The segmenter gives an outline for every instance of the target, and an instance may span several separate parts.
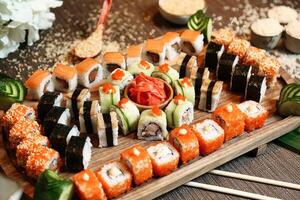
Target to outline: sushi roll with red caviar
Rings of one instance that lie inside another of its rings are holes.
[[[129,73],[130,72],[133,76],[139,75],[137,74],[143,73],[148,76],[152,76],[151,75],[154,70],[154,65],[151,63],[145,60],[140,60],[139,62],[135,62],[130,65],[129,64],[127,69]]]
[[[244,57],[247,51],[250,46],[250,42],[244,39],[234,38],[232,42],[230,43],[228,47],[227,52],[231,54],[236,55],[241,59]]]
[[[142,58],[147,61],[153,64],[154,65],[160,65],[164,63],[165,61],[166,53],[166,49],[167,45],[165,43],[162,39],[150,39],[146,41],[145,44],[142,54]]]
[[[58,64],[54,69],[52,78],[55,86],[55,90],[63,92],[70,92],[75,90],[77,86],[78,82],[78,78],[77,71],[75,67],[68,66],[60,64]]]
[[[185,124],[181,126],[181,127],[173,129],[170,134],[169,138],[169,142],[176,148],[180,155],[180,159],[182,162],[184,164],[193,159],[199,156],[199,144],[196,136],[194,132],[188,125]]]
[[[76,65],[76,69],[78,74],[78,84],[79,84],[85,87],[90,88],[92,87],[101,81],[103,77],[103,70],[101,64],[91,58],[88,58],[84,60]]]
[[[99,93],[100,99],[99,97],[101,108],[101,112],[104,113],[108,113],[110,110],[111,105],[115,105],[120,99],[120,90],[119,86],[111,84],[112,83],[106,83],[99,88]]]
[[[172,84],[177,80],[179,79],[179,73],[173,68],[169,65],[170,64],[165,63],[164,64],[157,66],[153,72],[151,76],[157,78],[159,78],[165,81],[170,84]]]
[[[14,103],[11,107],[5,114],[2,118],[2,120],[5,126],[9,128],[11,128],[13,124],[14,124],[20,120],[27,119],[35,120],[36,119],[35,112],[33,108],[22,104],[16,103]]]
[[[118,52],[106,52],[103,56],[103,61],[104,75],[106,75],[111,72],[118,68],[125,69],[126,69],[126,62],[125,57],[122,53]]]
[[[127,68],[133,64],[135,63],[139,63],[141,60],[142,51],[143,47],[142,45],[132,45],[128,47],[127,50],[126,60]]]
[[[176,81],[175,81],[173,86],[175,90],[176,91],[174,91],[176,95],[181,95],[185,97],[194,105],[195,103],[195,90],[191,79],[187,77],[181,79],[179,79]]]
[[[234,31],[233,31],[229,29],[221,28],[223,29],[218,29],[218,30],[213,32],[212,37],[212,41],[218,44],[223,45],[227,48],[231,42],[232,42],[235,37],[235,35]]]
[[[181,50],[187,54],[190,55],[199,55],[202,50],[204,42],[204,37],[202,33],[198,31],[190,30],[189,29],[182,32],[180,38],[181,36]]]
[[[133,77],[131,73],[125,70],[121,69],[116,69],[108,76],[108,80],[114,85],[115,85],[119,86],[120,90],[124,90],[124,89],[133,79]]]
[[[161,39],[164,41],[167,46],[166,47],[166,56],[169,61],[171,61],[175,59],[179,54],[181,49],[180,48],[180,37],[179,33],[173,32],[167,32],[167,33],[163,35]]]
[[[121,160],[128,168],[131,172],[133,176],[134,183],[137,185],[140,185],[146,181],[152,178],[153,174],[153,172],[151,160],[149,155],[146,149],[145,149],[139,145],[135,145],[130,148],[126,150],[121,153]]]

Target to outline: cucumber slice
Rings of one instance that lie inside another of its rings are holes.
[[[282,101],[284,98],[286,94],[289,90],[295,86],[294,84],[290,84],[288,85],[287,85],[281,90],[280,95],[279,101]]]
[[[298,115],[299,117],[300,113],[300,101],[288,101],[286,102],[282,102],[284,103],[280,104],[278,108],[278,112],[281,116],[286,117],[290,115]]]
[[[129,123],[128,120],[124,114],[121,109],[118,109],[120,108],[114,105],[112,105],[111,108],[111,110],[115,111],[119,117],[117,118],[121,121],[122,127],[121,127],[123,131],[123,134],[126,135],[129,133],[130,129]]]
[[[213,22],[211,18],[208,18],[207,25],[206,23],[206,28],[205,28],[203,33],[206,41],[209,42],[210,42],[212,34],[213,24]]]

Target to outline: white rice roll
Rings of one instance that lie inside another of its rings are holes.
[[[85,101],[80,109],[79,113],[80,131],[82,133],[87,133],[91,134],[93,133],[97,133],[97,130],[98,118],[97,114],[101,112],[101,108],[97,99],[93,101]]]
[[[176,95],[181,95],[185,97],[194,105],[195,103],[195,92],[194,87],[192,81],[188,78],[186,77],[182,79],[177,79],[179,80],[175,81],[173,85],[174,89]]]
[[[110,111],[110,107],[111,105],[115,105],[120,99],[120,91],[119,86],[115,85],[112,85],[111,83],[106,83],[100,87],[99,90],[101,110],[102,113],[107,113]]]
[[[134,76],[139,74],[142,73],[143,73],[148,76],[152,76],[151,75],[154,70],[154,66],[151,63],[144,60],[139,60],[141,61],[134,62],[129,65],[128,63],[128,68],[127,68],[130,73]]]
[[[204,111],[213,112],[217,107],[220,100],[221,95],[223,86],[223,82],[221,81],[215,81],[207,79],[205,80],[203,80],[200,93],[200,99],[198,107],[199,109]]]
[[[185,30],[181,35],[181,50],[189,55],[199,55],[202,50],[204,41],[204,37],[203,34],[198,31],[190,30]]]
[[[100,82],[103,78],[103,70],[101,64],[91,58],[88,58],[76,65],[76,67],[78,74],[78,83],[85,87],[89,88],[92,87]]]
[[[98,114],[98,128],[97,126],[98,131],[99,147],[108,147],[117,146],[118,144],[118,121],[116,112],[112,112],[114,111],[105,114],[99,113]]]
[[[121,69],[116,69],[109,75],[108,80],[114,85],[115,85],[119,86],[120,90],[123,90],[133,79],[133,78],[132,74],[125,70]]]
[[[169,84],[173,84],[174,82],[175,81],[179,79],[179,74],[176,70],[169,66],[169,64],[165,63],[156,67],[152,74],[152,77],[160,78],[161,79],[169,83]]]
[[[173,60],[179,55],[180,51],[180,43],[181,41],[179,33],[173,32],[167,32],[166,34],[162,36],[162,40],[166,43],[166,56],[169,61],[171,61]]]

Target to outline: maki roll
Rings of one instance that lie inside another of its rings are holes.
[[[97,133],[98,115],[99,112],[100,114],[101,108],[97,99],[93,101],[85,101],[80,109],[79,116],[80,128],[80,132],[82,133],[86,133],[90,134]]]
[[[252,73],[257,74],[258,74],[259,70],[259,64],[266,56],[266,51],[262,49],[257,48],[252,46],[250,46],[247,51],[244,57],[243,58],[243,64],[248,66],[252,66]]]
[[[43,122],[44,119],[47,114],[53,106],[58,106],[58,107],[62,106],[63,98],[63,94],[58,92],[45,92],[42,97],[41,97],[37,107],[37,111],[38,119],[41,121],[39,122]]]
[[[127,98],[122,98],[116,105],[112,105],[111,107],[111,111],[115,111],[116,112],[119,124],[119,132],[123,133],[125,135],[137,130],[137,125],[140,117],[140,113],[139,110],[135,104]]]
[[[173,32],[168,32],[164,35],[163,35],[161,39],[164,41],[167,46],[166,47],[166,56],[169,61],[171,61],[173,60],[179,55],[180,51],[180,37],[179,33]]]
[[[196,77],[192,78],[195,92],[195,105],[198,105],[199,103],[201,91],[202,82],[207,79],[209,79],[209,72],[208,68],[204,68],[200,67],[198,69],[197,67]]]
[[[89,169],[87,169],[75,174],[72,178],[73,182],[75,186],[76,192],[81,200],[106,200],[107,198],[103,189],[103,187],[93,171]]]
[[[238,57],[242,59],[245,55],[247,51],[250,46],[250,42],[244,39],[234,38],[232,42],[229,45],[227,51],[230,54],[237,55]]]
[[[76,69],[78,73],[78,83],[83,86],[89,88],[93,87],[93,86],[101,81],[103,77],[103,70],[101,64],[97,62],[93,59],[92,58],[88,58],[76,65]]]
[[[128,65],[128,72],[129,72],[134,76],[139,75],[137,74],[143,73],[148,76],[152,76],[151,75],[154,70],[154,66],[151,63],[144,60],[140,60],[139,62],[135,62],[130,65]]]
[[[187,54],[190,55],[199,55],[202,50],[204,41],[204,37],[203,34],[198,31],[190,30],[188,29],[183,32],[182,33],[180,37],[181,37],[181,50]]]
[[[179,161],[179,154],[175,148],[168,142],[162,142],[155,145],[151,146],[147,149],[149,155],[152,163],[153,169],[155,176],[160,177],[165,176],[171,173],[177,169]]]
[[[68,126],[61,124],[56,124],[51,134],[50,135],[49,139],[51,143],[51,147],[60,153],[61,156],[65,156],[65,152],[67,145],[69,142],[72,136],[79,136],[80,134],[80,133],[76,125],[72,126]]]
[[[113,161],[115,162],[108,163],[103,166],[96,174],[97,177],[102,184],[104,190],[106,194],[109,199],[115,198],[119,196],[124,193],[128,192],[131,189],[132,175],[124,164],[118,161]]]
[[[47,91],[51,91],[50,92],[54,91],[54,86],[51,73],[45,70],[38,70],[34,72],[25,83],[25,85],[28,90],[27,98],[31,100],[39,100],[42,95]]]
[[[145,149],[139,145],[135,145],[128,149],[127,149],[121,153],[120,159],[128,168],[131,172],[133,176],[134,183],[137,185],[140,185],[153,177],[153,172],[151,160],[149,155],[146,149]]]
[[[262,76],[266,76],[267,85],[268,87],[272,87],[275,86],[276,80],[277,82],[277,78],[279,75],[279,71],[281,67],[281,65],[277,58],[273,57],[267,57],[267,56],[263,59],[262,59],[259,65],[259,70],[258,75]]]
[[[109,75],[108,80],[114,85],[115,85],[119,86],[120,90],[123,90],[133,79],[133,77],[130,72],[127,71],[122,69],[116,69]]]
[[[204,67],[209,68],[210,71],[214,71],[216,70],[219,63],[219,61],[225,49],[223,44],[218,44],[212,41],[208,44],[207,48],[204,61]]]
[[[141,57],[143,46],[141,45],[132,45],[127,48],[127,53],[126,60],[127,68],[133,64],[135,63],[139,63],[141,61]],[[128,70],[129,72],[129,69]]]
[[[194,105],[195,103],[195,90],[192,81],[188,78],[186,77],[182,79],[177,79],[179,80],[175,81],[173,86],[174,86],[176,96],[177,95],[181,95],[185,97]]]
[[[145,44],[142,54],[142,58],[147,61],[153,64],[154,65],[160,65],[164,63],[165,62],[166,52],[166,45],[163,40],[159,39],[150,39],[146,41]]]
[[[180,54],[177,58],[173,65],[173,69],[174,67],[179,73],[179,78],[190,77],[192,74],[193,69],[197,69],[197,57],[195,56],[191,56],[185,53],[180,53]]]
[[[165,112],[167,117],[168,127],[173,128],[179,127],[184,124],[189,124],[193,121],[194,115],[194,113],[193,104],[189,101],[183,96],[181,95],[176,95],[173,100],[169,103],[165,109]]]
[[[169,141],[177,150],[179,152],[182,163],[184,164],[193,159],[199,156],[199,144],[196,136],[193,130],[189,128],[189,126],[185,124],[180,127],[173,129],[170,134]]]
[[[170,84],[173,84],[173,82],[179,79],[179,74],[176,70],[169,66],[170,65],[166,63],[161,65],[160,65],[157,67],[156,67],[151,76],[157,78],[159,78],[165,81]]]
[[[215,151],[221,147],[224,141],[224,130],[214,121],[210,119],[206,119],[201,122],[199,122],[193,125],[192,128],[194,131],[197,137],[199,144],[200,149],[200,153],[203,155],[207,155]]]
[[[125,69],[126,69],[126,62],[125,58],[123,54],[119,52],[106,52],[103,56],[103,65],[105,72],[104,74],[107,74],[112,72],[113,71],[118,68]]]
[[[251,74],[252,68],[251,66],[239,65],[240,64],[236,65],[235,69],[231,78],[230,86],[230,90],[235,92],[244,93],[246,89],[246,87],[250,78]]]
[[[167,123],[166,114],[156,106],[152,107],[154,108],[148,110],[144,110],[141,114],[140,119],[138,123],[138,128],[137,135],[138,139],[145,140],[163,140],[168,138]]]
[[[54,106],[47,114],[42,125],[44,133],[46,136],[50,136],[56,124],[70,125],[71,117],[70,113],[68,108],[66,108]]]
[[[55,86],[55,90],[63,92],[70,92],[75,90],[77,86],[78,82],[78,78],[77,71],[75,67],[68,66],[60,64],[59,64],[54,68],[53,75],[53,81]]]
[[[248,132],[250,132],[256,129],[262,128],[268,116],[268,112],[263,106],[258,103],[254,101],[249,100],[239,104],[238,106],[245,115],[245,130]]]
[[[226,49],[227,48],[231,42],[232,42],[235,37],[235,33],[232,30],[223,28],[213,32],[212,37],[212,41],[218,44],[223,45],[224,45]]]
[[[99,88],[99,92],[100,98],[99,97],[101,108],[101,112],[104,113],[108,113],[110,110],[111,105],[115,105],[120,99],[120,91],[119,86],[113,85],[110,83],[106,83]]]
[[[265,95],[266,89],[267,89],[266,78],[265,76],[251,75],[246,88],[245,93],[245,99],[247,100],[251,100],[255,101],[259,103],[261,102]]]
[[[91,149],[92,145],[89,137],[72,136],[67,146],[65,153],[65,162],[66,166],[70,171],[77,172],[87,168],[91,159]]]
[[[114,111],[107,113],[100,114],[102,113],[99,113],[98,116],[98,131],[99,147],[108,147],[117,146],[118,144],[118,120],[116,112],[112,112]]]
[[[223,53],[220,59],[219,64],[217,70],[217,79],[220,80],[225,81],[229,81],[231,78],[233,71],[234,73],[235,67],[239,61],[239,57],[235,55],[226,53]]]

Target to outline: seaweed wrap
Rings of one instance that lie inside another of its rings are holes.
[[[85,101],[80,109],[79,113],[80,131],[82,133],[86,133],[90,134],[97,133],[98,115],[99,112],[100,114],[101,108],[97,99],[93,101]]]
[[[215,43],[215,42],[210,41],[207,47],[205,58],[204,61],[204,67],[210,68],[209,69],[210,71],[214,71],[216,70],[219,63],[220,58],[224,51],[224,45]]]
[[[63,96],[63,94],[58,92],[45,92],[41,97],[37,107],[37,113],[38,119],[42,122],[47,114],[53,106],[62,106]]]
[[[245,93],[245,99],[248,100],[252,100],[258,102],[259,104],[262,100],[264,98],[267,87],[266,78],[265,76],[251,75],[251,76],[248,82]]]
[[[221,96],[223,86],[223,82],[221,81],[215,81],[207,79],[203,81],[200,92],[198,108],[201,110],[210,112],[214,111],[217,107]]]
[[[98,114],[98,131],[99,147],[110,147],[118,145],[118,124],[119,124],[116,112],[112,111],[108,112],[110,113],[103,113]]]
[[[252,68],[251,66],[239,65],[240,64],[236,65],[235,69],[231,78],[230,86],[230,90],[235,92],[244,93],[249,80],[251,75]]]
[[[234,71],[235,67],[238,63],[239,59],[239,57],[235,55],[226,53],[223,53],[220,59],[219,64],[217,70],[217,79],[219,80],[226,81],[230,81],[232,74]]]

